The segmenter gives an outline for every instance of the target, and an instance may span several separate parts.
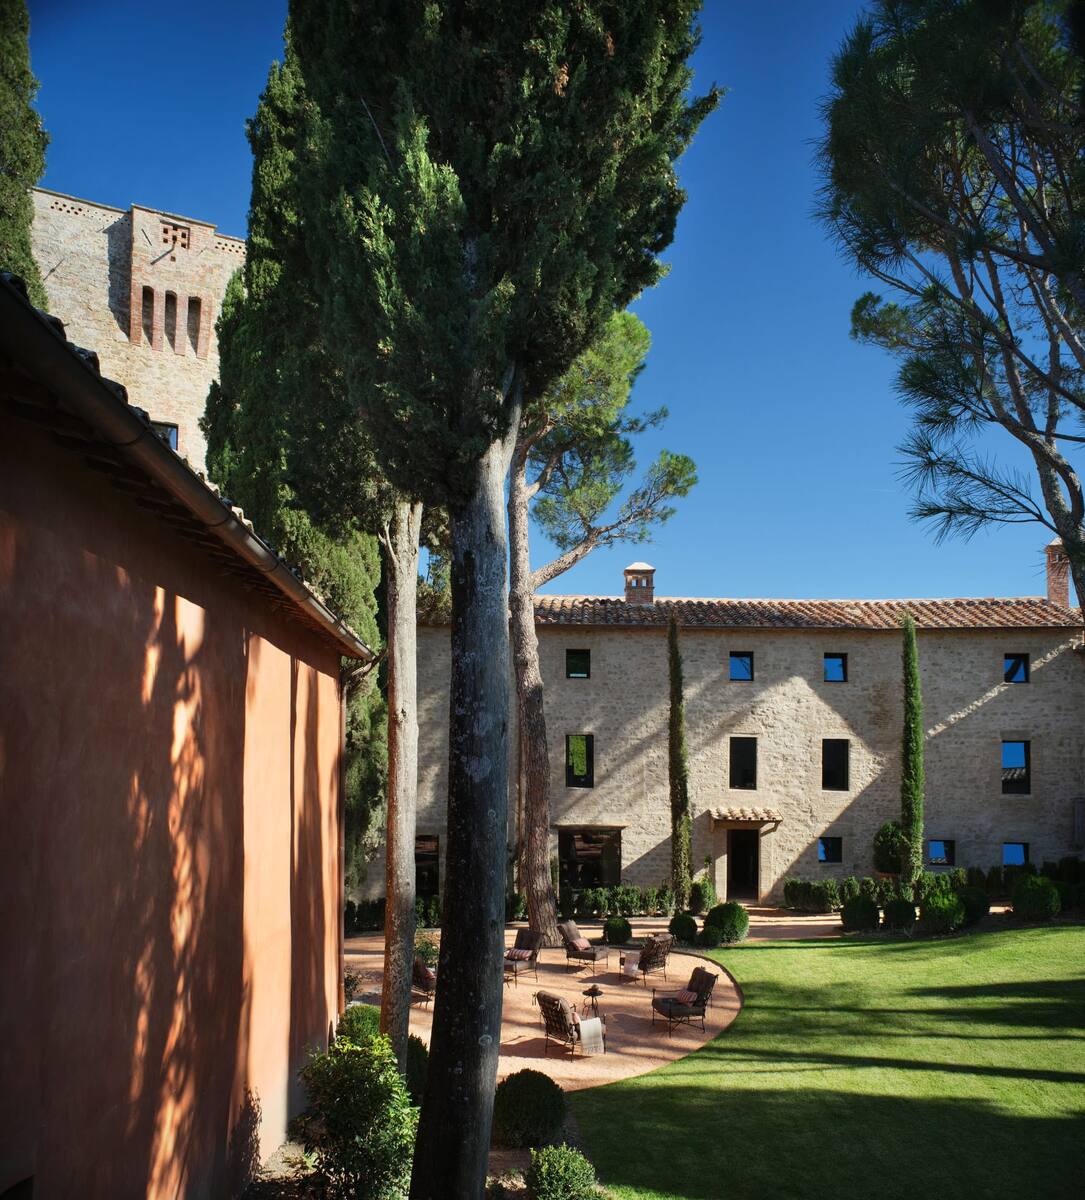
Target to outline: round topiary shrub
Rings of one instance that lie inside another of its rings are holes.
[[[1043,921],[1051,919],[1061,911],[1061,905],[1058,891],[1052,881],[1042,876],[1021,876],[1014,886],[1012,894],[1012,907],[1015,915],[1026,921]]]
[[[353,1004],[346,1007],[337,1024],[336,1037],[345,1039],[357,1045],[364,1045],[379,1033],[380,1015],[380,1007],[364,1004]]]
[[[493,1126],[493,1139],[497,1144],[509,1147],[539,1146],[551,1141],[561,1133],[566,1113],[566,1101],[563,1089],[547,1075],[530,1069],[524,1069],[509,1076],[497,1086],[494,1099]]]
[[[668,927],[670,932],[678,941],[691,944],[695,943],[697,936],[697,922],[691,913],[677,913],[671,920]]]
[[[901,868],[901,855],[902,831],[900,821],[891,820],[884,823],[875,834],[873,845],[874,870],[888,874],[898,873]]]
[[[844,930],[851,932],[862,932],[877,931],[879,923],[879,912],[877,904],[866,895],[859,895],[846,902],[841,910],[841,919]]]
[[[965,922],[966,912],[963,902],[956,894],[935,893],[921,906],[919,920],[919,931],[926,936],[934,936],[948,934],[960,928]]]
[[[715,948],[721,945],[724,940],[724,934],[722,929],[715,925],[711,925],[706,922],[698,936],[698,944],[707,948]]]
[[[525,1179],[530,1200],[594,1200],[598,1193],[596,1175],[592,1165],[576,1150],[566,1145],[545,1147],[531,1152],[531,1160]]]
[[[883,928],[898,932],[911,933],[916,923],[916,911],[913,902],[902,898],[896,898],[886,904],[883,914]]]
[[[421,1106],[428,1069],[429,1055],[427,1045],[417,1036],[411,1033],[408,1038],[405,1081],[413,1105]]]
[[[689,908],[691,912],[698,914],[703,913],[706,907],[706,899],[703,881],[699,880],[694,880],[691,885],[690,890]]]
[[[728,901],[712,907],[705,919],[705,925],[720,928],[723,943],[735,943],[741,941],[746,937],[749,927],[749,917],[744,907],[736,901]]]
[[[968,885],[958,889],[956,894],[965,908],[965,925],[973,925],[983,919],[990,911],[990,900],[985,891],[979,887]]]
[[[604,940],[611,945],[625,945],[631,940],[632,932],[630,923],[624,916],[610,916],[604,924]]]

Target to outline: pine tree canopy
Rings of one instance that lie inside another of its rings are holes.
[[[32,302],[39,308],[48,308],[48,301],[31,247],[31,230],[33,218],[31,191],[44,173],[48,137],[32,104],[39,85],[31,70],[28,44],[29,20],[24,0],[0,0],[0,269],[14,273],[25,280]]]
[[[328,333],[345,359],[347,387],[365,411],[389,478],[410,492],[424,486],[426,500],[455,507],[469,491],[472,465],[508,428],[514,377],[527,397],[540,395],[595,338],[611,315],[663,275],[658,256],[671,240],[683,197],[673,164],[719,96],[715,88],[697,100],[687,98],[698,0],[525,5],[514,0],[387,0],[360,6],[348,0],[310,0],[292,5],[294,40],[310,96],[310,242],[324,281]]]

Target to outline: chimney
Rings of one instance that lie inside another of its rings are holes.
[[[636,562],[626,567],[624,571],[625,589],[625,602],[632,604],[649,604],[654,602],[654,578],[655,568],[645,562]]]
[[[1046,548],[1047,584],[1047,597],[1050,602],[1068,609],[1069,605],[1069,559],[1060,539],[1054,539]]]

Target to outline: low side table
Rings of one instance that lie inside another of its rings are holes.
[[[602,989],[594,984],[582,993],[586,998],[583,1007],[583,1015],[587,1015],[590,1007],[592,1017],[599,1017],[599,1011],[598,1002],[603,993]]]

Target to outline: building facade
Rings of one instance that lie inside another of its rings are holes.
[[[1085,660],[1080,613],[1070,608],[1065,558],[1057,544],[1049,547],[1047,598],[856,601],[697,600],[655,597],[653,568],[639,563],[627,569],[622,597],[539,596],[536,607],[551,762],[552,847],[563,883],[659,885],[670,873],[667,624],[672,612],[678,621],[684,672],[695,868],[707,867],[721,896],[756,901],[778,897],[786,875],[845,877],[872,872],[872,837],[883,822],[900,815],[899,778],[903,704],[901,615],[908,609],[917,622],[926,733],[926,861],[932,866],[984,866],[1025,858],[1038,862],[1080,852],[1085,839]],[[430,856],[427,879],[441,881],[446,783],[449,638],[447,627],[419,629],[420,765],[418,823],[421,850]],[[516,845],[516,788],[510,794],[510,849]]]
[[[161,436],[199,472],[205,469],[206,442],[198,423],[204,412],[209,386],[218,374],[218,350],[215,325],[229,278],[245,261],[245,240],[220,234],[206,222],[136,205],[123,210],[35,187],[32,244],[49,300],[50,312],[63,321],[70,341],[97,352],[105,375],[124,385],[147,409]]]

